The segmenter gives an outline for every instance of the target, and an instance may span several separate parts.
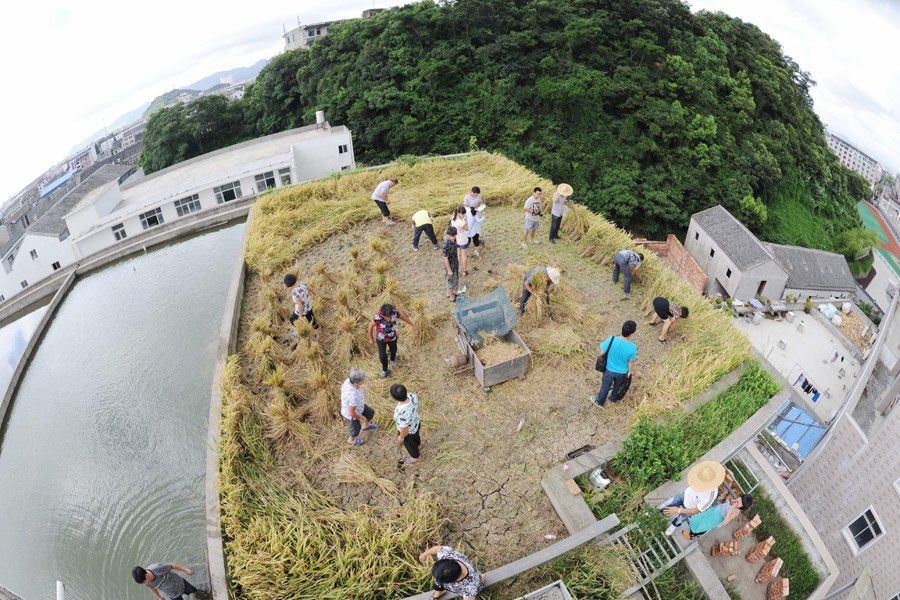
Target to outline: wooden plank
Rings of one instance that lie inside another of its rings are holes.
[[[486,587],[519,575],[529,570],[556,558],[604,534],[618,525],[620,521],[616,515],[612,514],[597,522],[587,528],[536,552],[501,567],[485,573],[487,577]],[[432,595],[431,591],[408,597],[404,600],[429,600]],[[456,594],[448,593],[443,595],[441,599],[459,598]]]
[[[568,479],[564,481],[566,487],[574,497],[582,493],[580,488],[576,482],[572,479]]]

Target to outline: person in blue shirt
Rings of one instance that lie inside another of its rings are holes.
[[[623,324],[621,337],[611,336],[600,344],[601,354],[607,354],[607,367],[603,374],[601,387],[597,396],[591,396],[591,401],[599,407],[604,407],[611,390],[614,403],[619,400],[619,393],[627,378],[632,377],[633,367],[636,359],[637,345],[627,340],[636,332],[637,326],[634,321],[628,320]]]

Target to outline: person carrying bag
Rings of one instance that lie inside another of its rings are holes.
[[[598,395],[591,397],[591,401],[599,407],[604,407],[608,396],[611,396],[612,403],[618,402],[630,387],[631,379],[634,363],[636,359],[637,346],[628,339],[636,332],[637,327],[634,321],[629,320],[623,324],[621,339],[616,343],[616,336],[609,337],[600,344],[601,353],[594,368],[603,373],[602,383]]]

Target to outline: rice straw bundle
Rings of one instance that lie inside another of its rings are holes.
[[[579,204],[574,204],[574,207],[568,211],[561,224],[561,229],[573,240],[580,240],[587,232],[597,216],[586,207]]]
[[[351,484],[370,484],[375,485],[390,497],[394,497],[398,492],[397,486],[390,480],[377,475],[372,467],[357,455],[355,456],[348,453],[344,453],[338,459],[335,464],[334,469],[336,480],[340,483]]]

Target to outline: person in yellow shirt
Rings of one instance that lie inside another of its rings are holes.
[[[412,218],[414,225],[414,232],[412,244],[412,249],[417,251],[420,238],[424,231],[432,244],[433,249],[438,249],[438,243],[434,231],[432,218],[430,214],[427,210],[420,210],[413,215]]]

